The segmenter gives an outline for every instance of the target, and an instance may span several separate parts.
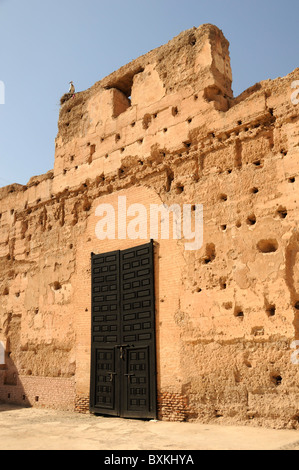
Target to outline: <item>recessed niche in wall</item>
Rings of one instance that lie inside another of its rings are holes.
[[[258,242],[257,247],[258,251],[259,251],[262,253],[272,253],[277,251],[278,249],[278,244],[277,240],[273,239],[263,239]]]

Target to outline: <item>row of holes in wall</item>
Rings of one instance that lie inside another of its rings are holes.
[[[96,150],[96,146],[95,144],[91,145],[92,144],[88,143],[88,147],[90,147],[90,155],[87,161],[88,165],[92,163],[92,157]],[[255,167],[260,168],[264,165],[263,164],[261,160],[257,160],[251,163]],[[287,179],[288,183],[295,183],[297,177],[293,176],[288,178]],[[186,149],[188,149],[191,147],[192,143],[188,141],[183,142],[183,144]],[[252,188],[251,193],[255,194],[259,192],[258,188]],[[70,163],[74,161],[75,157],[76,156],[72,155],[68,158],[70,158]],[[227,174],[231,174],[233,170],[229,169],[225,171]],[[123,146],[120,150],[122,154],[126,150]],[[143,139],[139,139],[137,143],[141,144],[143,143]],[[68,170],[64,168],[63,172],[64,176],[66,174]],[[109,158],[109,154],[105,154],[105,159]],[[143,165],[145,163],[141,160],[139,160],[139,163]],[[166,157],[166,153],[164,151],[162,156]],[[78,165],[77,165],[73,168],[76,170],[78,169]],[[223,195],[223,199],[225,202],[225,195]],[[181,154],[180,152],[179,156],[183,156],[182,152]]]
[[[152,120],[158,118],[158,112],[153,114],[146,114],[143,119],[142,123],[143,129],[147,130]],[[252,127],[244,127],[243,130],[247,132],[252,129],[256,129],[260,127],[262,123],[257,123],[250,126]],[[171,112],[174,117],[179,114],[179,110],[177,106],[173,106],[171,109]],[[118,142],[121,138],[121,134],[115,134],[115,141]],[[192,116],[186,119],[187,124],[191,124],[193,120]],[[212,139],[216,138],[216,133],[212,132],[208,134]],[[236,128],[233,132],[236,137],[241,133]],[[224,134],[224,137],[217,137],[220,141],[224,138],[228,138],[229,134]],[[283,156],[287,155],[287,151],[282,148],[281,153]],[[240,119],[237,123],[239,127],[243,125],[243,123]],[[133,121],[131,124],[132,127],[135,127],[137,121]],[[196,93],[194,96],[194,100],[198,100],[198,96]],[[273,117],[273,109],[269,109],[270,113]],[[166,132],[168,131],[168,128],[164,128],[163,131]],[[138,142],[141,143],[143,142],[143,139],[139,139]],[[101,140],[102,143],[105,139],[103,136]],[[92,158],[92,154],[95,153],[91,151],[91,155],[90,158]],[[69,126],[68,122],[65,126]],[[124,151],[123,147],[120,151]]]
[[[226,194],[221,194],[218,199],[222,202],[226,202],[228,198]],[[250,191],[251,194],[256,194],[260,191],[257,187],[253,187]],[[291,184],[295,183],[296,179],[295,177],[291,177],[286,180]],[[285,211],[281,211],[280,214],[281,218],[285,218],[287,214]],[[178,187],[180,193],[184,191],[184,187],[180,185],[176,186]],[[15,211],[13,210],[15,209],[11,209],[9,214],[13,215]],[[142,165],[145,163],[141,160],[139,160],[139,164]],[[223,231],[224,229],[225,231],[226,227],[224,224],[222,227]],[[74,159],[74,156],[70,157],[71,161],[75,160]],[[37,203],[41,202],[41,200],[40,198],[36,201]],[[66,174],[68,170],[64,169],[64,174]],[[0,213],[0,222],[2,218],[2,213]],[[237,228],[241,226],[241,224],[236,224]],[[78,169],[78,166],[75,166],[75,169]],[[95,150],[95,146],[93,146],[94,148],[94,152]]]
[[[90,164],[93,162],[92,157],[96,150],[96,146],[95,144],[91,145],[90,143],[86,144],[90,147],[90,155],[88,159],[87,163]],[[261,160],[257,160],[253,162],[252,163],[255,167],[260,168],[263,166]],[[184,145],[186,149],[188,149],[192,146],[191,142],[185,141],[187,142],[183,142],[183,146]],[[286,180],[290,183],[295,183],[296,179],[294,175]],[[251,192],[254,194],[258,193],[258,188],[252,188]],[[70,162],[73,162],[75,157],[73,154],[71,157],[70,155]],[[229,169],[225,171],[227,174],[231,174],[233,170]],[[143,143],[143,139],[139,139],[137,143],[142,144]],[[63,172],[64,176],[66,174],[68,170],[64,168]],[[121,153],[125,152],[125,148],[124,147],[120,149]],[[142,165],[145,163],[141,160],[138,161]],[[105,154],[105,158],[109,158],[109,154]],[[73,168],[76,170],[78,169],[78,165],[77,165]],[[226,200],[224,195],[223,194],[222,200]],[[163,152],[163,156],[165,157],[167,153]],[[180,156],[184,155],[182,153],[178,155]],[[120,172],[123,173],[123,171]]]
[[[152,118],[155,119],[158,117],[158,113],[155,113],[151,115],[145,115],[143,121],[143,128],[146,129],[148,128]],[[90,154],[88,159],[88,163],[91,164],[92,162],[92,157],[96,150],[96,145],[94,144],[91,145],[90,142],[86,145],[90,147]],[[173,116],[176,116],[178,113],[178,109],[177,107],[173,107],[171,111]],[[121,136],[118,132],[115,136],[115,140],[116,144],[120,139],[121,141]],[[185,121],[189,124],[191,124],[192,120],[191,116]],[[144,143],[143,142],[143,138],[141,138],[136,141],[140,144]],[[136,123],[136,121],[131,122],[131,127],[135,127]],[[74,156],[73,154],[70,158],[70,162],[74,161]],[[198,95],[194,95],[194,100],[198,100]],[[164,133],[168,131],[168,128],[164,128],[163,131]],[[101,142],[104,142],[105,138],[101,136]],[[122,154],[125,150],[125,149],[124,146],[121,150]],[[109,156],[107,153],[105,156],[107,159]],[[62,171],[66,174],[67,170]],[[65,125],[69,126],[69,122]],[[76,165],[75,169],[79,168]],[[189,146],[188,142],[186,146]]]
[[[288,213],[287,209],[284,207],[280,206],[277,210],[275,214],[275,216],[280,217],[278,218],[284,219],[287,217]],[[254,226],[257,222],[257,220],[255,214],[251,214],[247,217],[246,221],[246,224],[249,226]],[[220,224],[220,228],[224,233],[227,229],[227,225],[226,224],[222,224],[221,226]],[[239,219],[235,224],[237,228],[240,228],[242,225],[241,221]]]
[[[27,398],[26,395],[22,395],[22,399],[24,402]],[[38,402],[39,400],[39,396],[35,396],[35,402]],[[11,399],[11,395],[9,392],[7,395],[8,400],[9,399]]]

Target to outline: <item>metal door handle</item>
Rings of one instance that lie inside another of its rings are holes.
[[[117,345],[116,347],[120,349],[120,359],[124,359],[125,349],[128,347],[130,347],[130,345],[125,344],[123,345]]]
[[[131,377],[136,375],[134,374],[123,374],[128,377],[128,381],[129,385],[131,381]]]
[[[114,377],[115,374],[116,376],[116,373],[114,372],[109,372],[108,375],[109,373],[110,377],[109,381],[112,382]]]
[[[124,357],[124,355],[125,351],[123,346],[121,346],[120,349],[120,359],[123,359]]]

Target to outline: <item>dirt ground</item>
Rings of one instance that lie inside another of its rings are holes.
[[[178,450],[299,450],[299,432],[294,430],[278,430],[250,427],[212,425],[193,423],[166,422],[156,421],[145,421],[84,415],[75,413],[33,408],[22,408],[14,406],[0,404],[0,450],[108,450],[107,455],[111,455],[112,450],[161,450],[165,451]]]

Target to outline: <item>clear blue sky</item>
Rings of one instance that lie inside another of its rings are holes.
[[[26,184],[31,176],[42,174],[53,168],[54,160],[54,141],[56,136],[60,97],[67,91],[69,81],[74,80],[78,92],[85,89],[128,62],[167,42],[182,31],[206,23],[213,23],[222,30],[229,41],[234,81],[233,86],[235,96],[261,80],[287,75],[299,66],[299,0],[184,0],[50,0],[0,0],[0,81],[5,82],[5,105],[0,105],[0,186],[14,183]]]

